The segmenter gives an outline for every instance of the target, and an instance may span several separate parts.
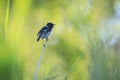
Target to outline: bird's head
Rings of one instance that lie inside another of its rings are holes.
[[[53,28],[55,24],[48,22],[47,25],[48,27]]]

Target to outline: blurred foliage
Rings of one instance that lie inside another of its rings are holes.
[[[120,68],[119,70],[120,64],[120,49],[119,51],[120,43],[120,31],[119,33],[120,25],[120,11],[119,13],[120,5],[120,0],[63,0],[65,1],[59,0],[0,0],[0,80],[33,80],[33,78],[42,48],[43,48],[43,42],[41,39],[39,43],[36,42],[36,35],[40,28],[48,22],[52,22],[56,24],[53,35],[49,41],[47,48],[43,57],[42,64],[39,70],[39,74],[37,79],[42,80],[120,80]]]

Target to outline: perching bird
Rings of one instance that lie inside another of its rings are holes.
[[[38,37],[37,40],[38,42],[42,37],[42,39],[46,39],[47,42],[52,32],[52,30],[55,24],[51,23],[47,23],[47,25],[45,26],[38,32],[37,37]]]

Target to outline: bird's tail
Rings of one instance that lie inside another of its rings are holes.
[[[40,35],[37,39],[37,42],[40,40],[41,36]]]

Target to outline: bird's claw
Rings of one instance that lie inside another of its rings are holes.
[[[47,45],[43,44],[44,47],[47,47],[45,46]]]

